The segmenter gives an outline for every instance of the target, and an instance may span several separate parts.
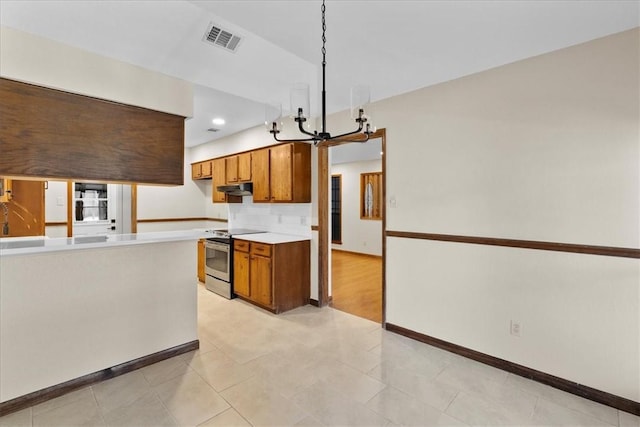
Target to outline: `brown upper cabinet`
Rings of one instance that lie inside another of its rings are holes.
[[[289,143],[258,150],[253,152],[252,170],[253,180],[253,196],[254,202],[274,202],[307,203],[311,202],[311,145],[304,143]]]
[[[217,186],[224,185],[226,182],[226,172],[225,174],[226,166],[225,168],[226,163],[224,158],[219,158],[212,161],[213,170],[212,173],[212,194],[213,192],[212,200],[214,203],[219,202],[226,203],[226,194],[222,192],[217,191]]]
[[[238,182],[246,182],[251,181],[252,177],[251,174],[252,156],[252,152],[243,153],[238,156]]]
[[[218,186],[243,182],[253,182],[253,202],[272,203],[282,202],[291,203],[311,203],[311,145],[304,143],[286,143],[212,160],[213,202],[241,202],[242,198],[238,196],[228,196],[216,190]]]
[[[225,158],[226,160],[226,180],[227,184],[231,184],[241,182],[247,182],[251,181],[251,161],[252,159],[251,152],[247,152]]]
[[[234,156],[230,156],[225,159],[226,175],[226,183],[238,183],[238,156],[236,155]]]
[[[270,149],[268,148],[253,151],[252,156],[253,196],[253,202],[270,202],[269,170],[270,158]]]
[[[212,178],[212,161],[208,160],[206,161],[198,162],[191,164],[192,170],[192,179],[208,179]]]

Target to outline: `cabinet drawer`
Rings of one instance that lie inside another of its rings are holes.
[[[234,250],[240,251],[243,252],[249,252],[249,242],[247,241],[238,240],[234,240]]]
[[[271,246],[272,245],[253,242],[251,244],[251,254],[264,256],[267,257],[271,257]]]

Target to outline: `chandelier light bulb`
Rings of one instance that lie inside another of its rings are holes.
[[[370,91],[369,86],[363,85],[358,85],[351,87],[351,118],[354,119],[358,118],[358,112],[360,109],[364,110],[370,102]]]
[[[297,117],[310,118],[310,91],[308,83],[296,83],[290,92],[291,112],[294,118]]]

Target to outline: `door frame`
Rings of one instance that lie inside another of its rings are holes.
[[[332,141],[318,148],[318,266],[318,306],[322,307],[328,305],[329,301],[328,289],[329,279],[329,255],[331,240],[329,235],[330,197],[330,170],[328,158],[329,147],[351,143],[356,143],[363,137],[359,134],[343,138],[339,141]],[[369,139],[381,138],[382,152],[381,158],[382,166],[382,196],[383,200],[382,207],[382,326],[384,327],[386,320],[386,151],[386,128],[381,128],[371,135]]]

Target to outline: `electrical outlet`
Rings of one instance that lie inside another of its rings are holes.
[[[510,327],[510,334],[515,336],[520,337],[521,335],[521,324],[517,321],[511,320]]]

